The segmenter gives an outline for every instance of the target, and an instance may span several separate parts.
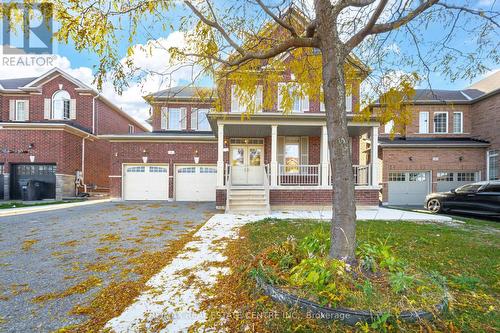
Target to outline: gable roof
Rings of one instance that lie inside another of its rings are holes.
[[[206,99],[208,103],[211,101],[216,89],[206,87],[192,86],[177,86],[158,91],[148,95],[144,97],[146,100],[151,98],[155,100],[176,99],[186,99],[190,100],[197,99]]]
[[[27,92],[28,91],[38,90],[39,86],[45,79],[49,78],[53,75],[59,75],[76,85],[78,90],[92,93],[95,97],[103,102],[116,112],[128,119],[136,126],[140,127],[143,131],[150,131],[138,121],[102,95],[96,90],[57,67],[55,67],[38,77],[32,77],[8,79],[0,79],[0,92],[5,91]]]
[[[415,95],[413,101],[417,102],[428,101],[469,101],[481,96],[485,93],[476,89],[454,90],[432,89],[415,89]]]
[[[497,70],[496,72],[469,86],[468,89],[476,89],[484,92],[485,93],[489,93],[500,88],[500,70]]]

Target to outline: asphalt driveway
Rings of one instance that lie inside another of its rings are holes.
[[[112,280],[118,278],[132,257],[160,250],[184,233],[203,223],[214,213],[213,203],[191,203],[137,202],[115,203],[110,202],[87,206],[9,217],[0,217],[0,332],[48,332],[84,321],[86,317],[68,314],[75,306],[91,299],[96,292]],[[88,291],[81,293],[68,292],[74,285],[87,285]],[[134,278],[129,273],[127,278]]]

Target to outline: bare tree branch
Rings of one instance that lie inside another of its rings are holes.
[[[349,39],[345,46],[350,50],[360,43],[364,39],[368,33],[374,26],[385,8],[389,0],[381,0],[380,2],[367,23],[362,29]]]
[[[289,24],[277,16],[265,5],[263,3],[261,0],[256,0],[256,1],[263,10],[268,15],[276,22],[281,26],[289,31],[294,37],[298,37],[298,35],[293,26]]]
[[[340,4],[341,7],[344,8],[349,6],[354,7],[364,7],[369,5],[375,2],[375,0],[343,0]]]
[[[479,16],[489,21],[493,24],[499,28],[500,28],[500,24],[496,21],[495,22],[495,18],[499,16],[500,14],[499,12],[477,10],[463,6],[461,6],[451,5],[440,2],[436,4],[447,9],[452,10],[457,10],[467,12],[467,13]],[[492,15],[487,15],[490,14]]]

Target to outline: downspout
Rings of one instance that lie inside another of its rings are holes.
[[[83,184],[85,194],[86,192],[87,194],[87,188],[84,178],[85,180],[85,140],[89,138],[92,135],[88,134],[87,135],[87,136],[82,138],[82,151],[81,170],[80,183]]]
[[[92,133],[96,135],[96,119],[97,113],[96,104],[96,100],[100,95],[100,93],[97,93],[97,95],[93,97],[92,104]]]

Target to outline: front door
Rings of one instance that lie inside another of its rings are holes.
[[[262,185],[264,177],[263,158],[263,146],[232,146],[230,155],[231,159],[231,180],[233,185]]]

